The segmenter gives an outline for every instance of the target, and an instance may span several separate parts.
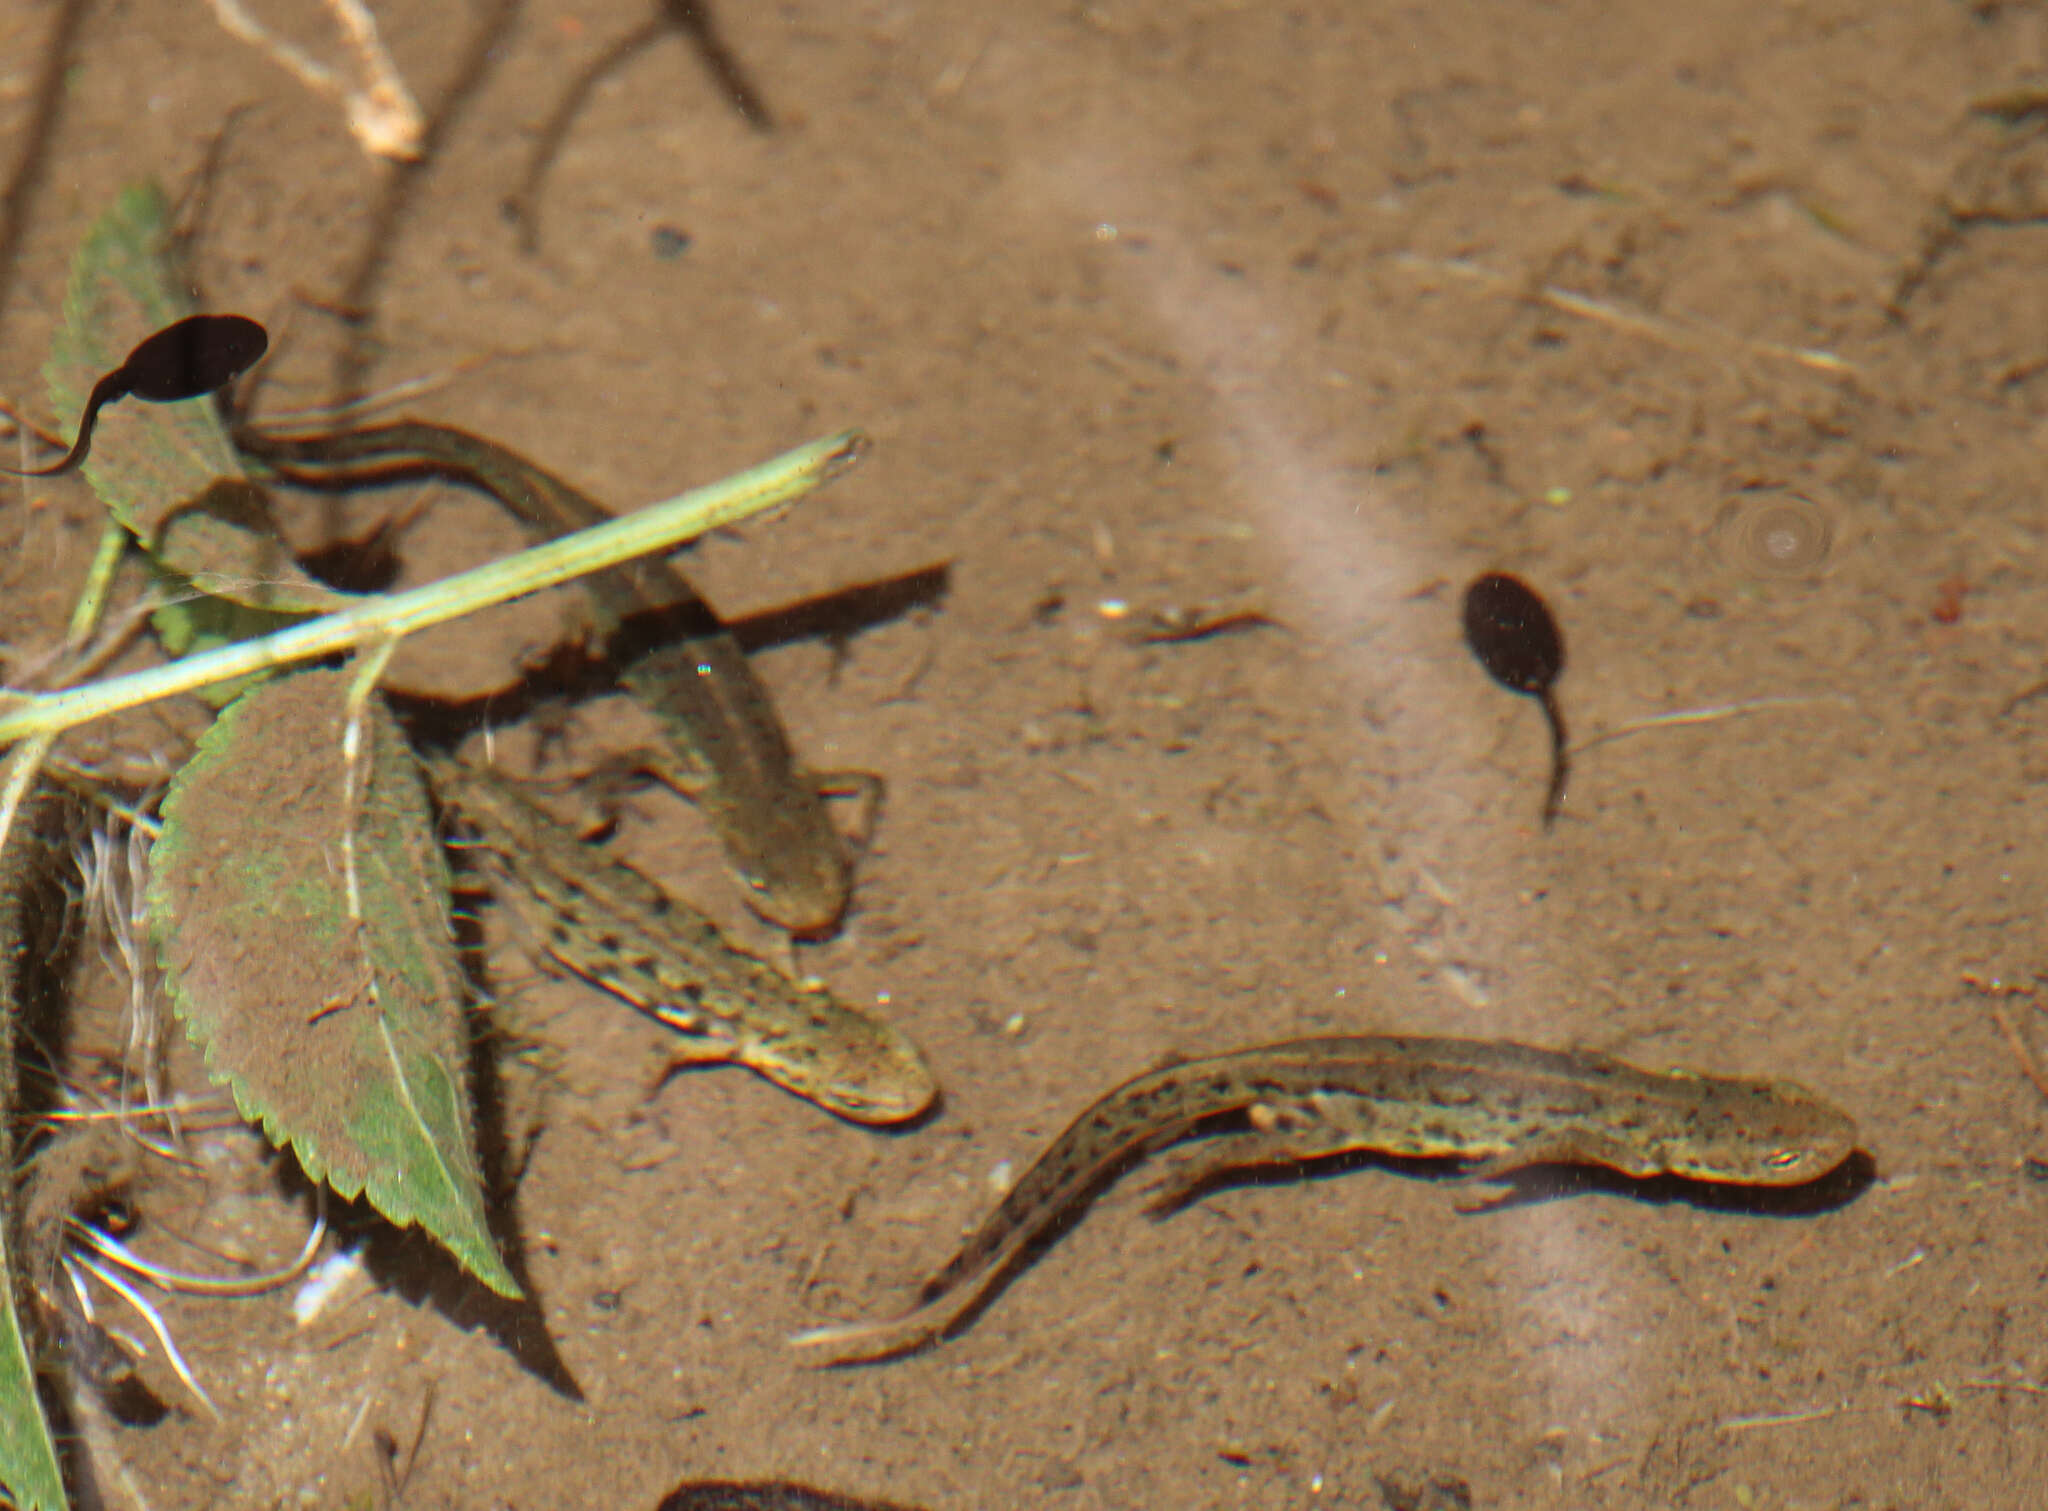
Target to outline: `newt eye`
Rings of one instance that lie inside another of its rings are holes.
[[[1766,1155],[1762,1162],[1765,1167],[1772,1170],[1782,1170],[1792,1168],[1801,1163],[1805,1157],[1804,1151],[1796,1149],[1777,1149]]]

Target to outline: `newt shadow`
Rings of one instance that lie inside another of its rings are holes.
[[[1634,1177],[1602,1166],[1564,1163],[1533,1164],[1489,1178],[1485,1184],[1508,1188],[1486,1199],[1456,1208],[1461,1215],[1475,1216],[1589,1194],[1605,1194],[1653,1204],[1682,1203],[1700,1210],[1756,1217],[1796,1218],[1838,1210],[1861,1196],[1878,1177],[1875,1158],[1859,1148],[1832,1170],[1817,1179],[1793,1187],[1706,1181],[1667,1174],[1648,1178]],[[1466,1164],[1455,1158],[1405,1157],[1360,1149],[1309,1161],[1232,1168],[1177,1194],[1172,1204],[1155,1206],[1149,1215],[1162,1221],[1216,1191],[1247,1186],[1277,1186],[1325,1180],[1369,1169],[1417,1179],[1453,1184],[1471,1183]]]

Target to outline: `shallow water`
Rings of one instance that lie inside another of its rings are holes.
[[[701,547],[685,567],[728,620],[948,564],[944,601],[881,616],[840,645],[800,636],[756,656],[807,763],[879,772],[889,790],[846,931],[796,961],[913,1035],[947,1088],[938,1119],[879,1136],[728,1068],[653,1081],[664,1033],[576,983],[546,979],[493,927],[492,984],[548,1044],[552,1075],[511,1219],[540,1308],[508,1321],[426,1252],[405,1247],[301,1329],[285,1296],[163,1303],[223,1421],[205,1421],[159,1358],[144,1366],[171,1417],[87,1434],[108,1506],[378,1505],[407,1459],[406,1506],[651,1506],[684,1479],[783,1479],[923,1507],[1403,1506],[1484,1506],[2021,1506],[2048,1474],[2048,1308],[2040,1284],[2048,1113],[2001,1027],[2048,1048],[2037,1000],[2048,623],[2039,469],[2048,420],[2042,121],[1971,117],[1969,103],[2038,78],[2048,31],[2022,8],[1353,6],[719,6],[719,31],[779,122],[754,131],[680,37],[656,41],[594,88],[544,186],[535,256],[500,212],[562,91],[648,8],[535,2],[518,12],[398,208],[337,111],[192,5],[91,8],[0,310],[0,394],[47,424],[39,380],[78,236],[127,181],[187,182],[237,104],[194,248],[209,307],[264,319],[274,338],[259,414],[426,378],[405,411],[496,435],[624,508],[852,425],[876,443],[858,471],[781,518]],[[906,1362],[837,1374],[801,1368],[786,1334],[904,1306],[1017,1173],[1095,1096],[1168,1056],[1358,1031],[1501,1037],[1807,1085],[1856,1116],[1878,1179],[1851,1201],[1795,1216],[1601,1189],[1473,1215],[1474,1189],[1377,1169],[1225,1190],[1156,1225],[1125,1181],[953,1343]],[[288,1256],[310,1210],[228,1129],[203,1136],[200,1175],[154,1168],[134,1192],[151,1253],[195,1263],[172,1234]],[[1557,693],[1579,749],[1559,822],[1538,824],[1549,750],[1539,709],[1492,684],[1461,643],[1459,593],[1491,568],[1527,579],[1558,614],[1569,656]],[[6,509],[9,670],[60,637],[98,522],[83,482],[28,483]],[[393,681],[444,695],[489,693],[580,614],[566,594],[433,634],[401,652]],[[615,843],[768,952],[686,805],[640,794]],[[459,71],[473,8],[378,0],[398,66],[430,103]],[[519,543],[484,501],[446,495],[402,537],[406,582]],[[53,6],[0,10],[0,140],[21,151]],[[616,700],[578,708],[548,758],[579,771],[646,734]],[[300,545],[361,533],[405,498],[293,505]],[[81,1045],[112,1042],[119,987],[90,956],[78,979]],[[1267,618],[1202,638],[1147,640],[1153,614],[1253,610]],[[252,10],[339,64],[325,13],[300,0]],[[1925,257],[1943,198],[1988,214]],[[148,750],[167,728],[134,719],[104,737]]]

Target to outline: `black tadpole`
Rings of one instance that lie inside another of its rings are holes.
[[[1465,640],[1482,667],[1506,689],[1537,698],[1546,717],[1552,740],[1551,776],[1542,813],[1544,827],[1551,827],[1560,809],[1568,770],[1567,735],[1553,689],[1566,661],[1558,625],[1541,597],[1520,579],[1504,573],[1484,573],[1467,587],[1462,609]]]
[[[196,398],[221,388],[249,369],[267,351],[267,333],[259,322],[237,315],[194,315],[159,330],[140,343],[120,366],[98,379],[88,397],[72,449],[58,462],[39,469],[0,468],[7,475],[34,477],[53,476],[70,470],[86,460],[99,410],[127,395],[149,402],[166,403]]]

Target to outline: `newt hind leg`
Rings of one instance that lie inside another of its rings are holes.
[[[1223,1134],[1202,1152],[1169,1173],[1154,1186],[1144,1210],[1158,1221],[1199,1199],[1212,1186],[1236,1171],[1300,1164],[1376,1145],[1371,1129],[1353,1120],[1332,1120],[1320,1114],[1311,1104],[1258,1104],[1249,1111],[1249,1130]]]

